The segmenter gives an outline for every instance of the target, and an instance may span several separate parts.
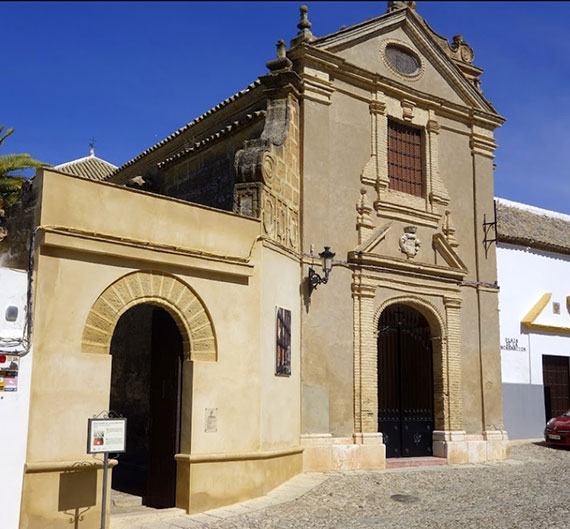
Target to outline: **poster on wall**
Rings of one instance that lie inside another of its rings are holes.
[[[285,376],[291,376],[291,310],[277,307],[276,324],[276,375]]]
[[[0,392],[16,392],[18,388],[19,358],[15,356],[5,355],[0,355]]]
[[[88,421],[88,442],[87,453],[91,454],[96,453],[121,453],[126,451],[126,418],[108,419],[90,418]]]

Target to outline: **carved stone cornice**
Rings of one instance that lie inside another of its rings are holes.
[[[449,267],[418,262],[382,256],[370,253],[352,251],[348,253],[348,261],[350,264],[371,266],[399,273],[419,274],[423,276],[430,276],[435,280],[440,279],[451,280],[461,282],[466,275],[468,271]]]
[[[428,133],[433,134],[439,134],[441,128],[440,124],[436,121],[432,119],[428,120],[428,121],[426,125],[426,129]]]
[[[402,112],[402,116],[404,120],[410,122],[413,120],[414,116],[414,109],[416,105],[413,101],[406,99],[405,99],[401,101]]]
[[[333,83],[326,79],[314,75],[302,74],[303,84],[303,89],[302,98],[327,105],[331,105],[331,96],[335,91]]]
[[[398,204],[390,201],[375,201],[374,206],[377,212],[377,216],[386,219],[391,219],[433,228],[437,227],[442,216],[438,213],[434,213],[416,208],[412,207],[409,203],[404,203]]]
[[[493,138],[476,132],[472,132],[470,139],[470,147],[473,154],[476,154],[492,159],[496,158],[494,154],[497,146]]]
[[[444,296],[443,301],[444,301],[444,305],[446,309],[460,309],[462,304],[462,299],[459,297],[454,297]]]
[[[352,286],[351,286],[353,297],[368,298],[374,298],[376,293],[376,285],[370,284],[359,283],[353,282]]]
[[[373,115],[385,115],[386,113],[386,101],[374,100],[370,102],[369,106],[370,114]]]

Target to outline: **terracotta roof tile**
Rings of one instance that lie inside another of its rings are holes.
[[[89,156],[85,157],[61,164],[54,167],[58,171],[96,181],[103,181],[118,167],[104,160],[93,155]]]
[[[497,241],[528,246],[533,248],[560,253],[570,254],[570,216],[555,212],[497,198]]]

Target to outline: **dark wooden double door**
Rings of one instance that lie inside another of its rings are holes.
[[[568,357],[559,356],[543,355],[542,359],[543,367],[543,380],[545,400],[545,413],[547,422],[551,418],[556,417],[566,412],[570,407],[570,366]]]
[[[431,334],[429,324],[422,314],[410,307],[402,304],[396,304],[385,309],[381,315],[378,328],[378,431],[382,432],[388,458],[432,456],[432,433],[434,428],[433,395],[433,376]]]
[[[126,452],[118,456],[118,465],[113,469],[112,488],[141,497],[144,505],[156,508],[170,508],[176,505],[176,462],[174,457],[179,451],[182,374],[182,338],[176,324],[168,312],[161,308],[149,305],[141,305],[133,308],[122,316],[116,327],[111,346],[113,361],[112,369],[111,408],[127,418],[127,435]]]

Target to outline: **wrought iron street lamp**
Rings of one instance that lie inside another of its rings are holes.
[[[329,274],[332,268],[332,263],[335,253],[331,252],[329,246],[325,246],[323,252],[319,253],[322,263],[323,276],[322,277],[311,267],[309,267],[309,279],[310,287],[311,291],[317,288],[318,284],[325,284],[328,282]]]

